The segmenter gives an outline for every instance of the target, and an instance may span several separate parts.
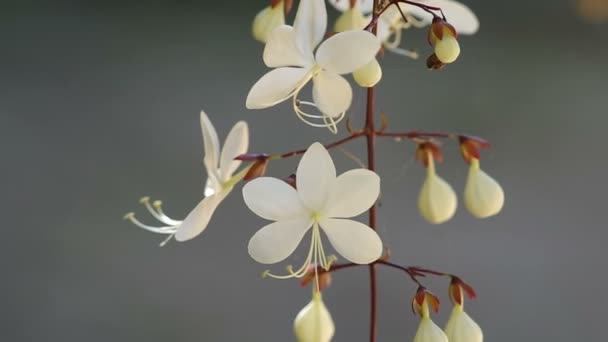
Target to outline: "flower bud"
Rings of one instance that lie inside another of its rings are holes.
[[[334,323],[328,310],[322,300],[322,295],[318,292],[314,292],[312,301],[301,310],[296,317],[294,323],[294,331],[298,342],[329,342],[333,336],[335,331]]]
[[[369,20],[364,17],[360,10],[354,7],[347,10],[341,15],[337,19],[334,26],[334,32],[342,32],[352,30],[360,30],[364,28],[368,24]]]
[[[472,215],[478,218],[486,218],[498,214],[501,210],[504,204],[504,194],[503,190],[496,180],[495,180],[480,169],[479,159],[475,158],[470,158],[470,167],[464,193],[465,206]]]
[[[428,317],[423,317],[421,320],[415,336],[412,342],[448,342],[448,338],[444,332]]]
[[[430,157],[427,171],[427,176],[419,195],[418,206],[421,214],[428,222],[435,224],[440,224],[447,221],[452,218],[456,210],[457,204],[457,197],[452,187],[444,180],[438,176],[435,171],[433,158]]]
[[[252,27],[252,32],[255,39],[265,44],[270,33],[277,27],[285,24],[285,6],[283,0],[278,1],[273,1],[273,3],[258,13],[254,19]]]
[[[463,309],[463,305],[455,305],[445,327],[445,333],[450,342],[483,342],[483,332],[479,326]]]
[[[460,53],[460,47],[457,39],[457,33],[453,26],[441,19],[435,19],[429,31],[428,38],[429,42],[434,48],[434,54],[441,63],[448,64],[454,62],[458,57]]]
[[[359,86],[368,88],[373,87],[381,80],[382,76],[382,70],[378,60],[374,58],[371,62],[357,70],[353,72],[354,79]]]

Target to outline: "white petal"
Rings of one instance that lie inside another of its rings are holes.
[[[452,218],[456,210],[457,204],[457,198],[453,189],[448,183],[433,172],[428,172],[427,176],[420,193],[418,203],[419,209],[423,217],[432,224],[440,224],[445,222]]]
[[[265,46],[263,56],[264,63],[269,67],[276,68],[276,67],[295,66],[305,67],[314,63],[314,58],[312,58],[312,54],[306,55],[302,54],[296,45],[294,28],[290,26],[284,25],[277,28],[269,35],[267,44]]]
[[[376,201],[380,192],[380,178],[375,172],[365,169],[355,169],[338,176],[332,187],[332,190],[324,214],[328,217],[338,217],[349,218],[359,215],[369,209]]]
[[[475,34],[479,28],[479,20],[473,11],[468,7],[460,2],[448,0],[430,0],[423,3],[426,5],[433,6],[442,8],[447,20],[456,30],[459,34],[470,35]],[[433,18],[429,13],[415,6],[404,4],[400,4],[406,13],[409,13],[421,19],[427,25],[431,23]]]
[[[302,202],[308,209],[318,212],[324,209],[329,194],[329,190],[336,178],[336,172],[334,163],[325,147],[319,143],[314,143],[308,149],[302,157],[299,163],[296,176],[297,190]]]
[[[210,176],[216,177],[216,171],[218,166],[220,154],[220,148],[219,141],[216,130],[205,112],[201,111],[200,117],[204,148],[204,160],[203,162]]]
[[[499,183],[479,168],[479,160],[473,159],[471,164],[467,181],[464,192],[465,206],[472,215],[478,218],[486,218],[498,214],[501,210],[504,204],[504,193],[502,188]]]
[[[369,32],[360,30],[353,30],[335,34],[324,42],[318,49],[315,57],[318,64],[326,70],[339,74],[345,74],[350,73],[372,61],[381,47],[381,41]]]
[[[348,81],[341,76],[337,74],[325,71],[320,71],[313,79],[313,100],[322,113],[332,118],[336,118],[349,109],[352,102],[352,89]]]
[[[307,81],[307,75],[310,70],[303,68],[292,68],[286,67],[272,70],[263,76],[252,88],[247,96],[246,105],[247,109],[261,109],[271,107],[288,99],[293,95],[293,91]]]
[[[463,310],[461,306],[454,306],[453,310],[447,323],[445,328],[445,332],[450,342],[483,342],[483,332],[477,323],[471,319],[471,317],[465,312]]]
[[[300,218],[291,220],[275,222],[260,229],[249,241],[248,250],[251,257],[259,263],[267,264],[271,264],[279,262],[289,257],[298,246],[304,235],[311,226],[312,222],[310,218]]]
[[[371,13],[373,8],[373,0],[356,0],[356,8],[363,13]],[[343,12],[347,11],[350,7],[350,0],[329,0],[329,3],[339,11]]]
[[[309,56],[313,54],[314,49],[322,40],[325,34],[327,26],[327,14],[324,0],[305,0],[300,2],[294,22],[294,26],[296,38],[296,44],[304,56]]]
[[[176,241],[187,241],[197,236],[205,230],[213,214],[219,205],[227,195],[229,191],[225,191],[214,195],[204,198],[189,214],[178,228],[175,237]]]
[[[422,318],[413,341],[414,342],[448,342],[448,338],[444,332],[429,318]]]
[[[342,257],[354,263],[361,264],[367,264],[376,261],[382,254],[383,250],[382,241],[376,232],[366,225],[356,221],[344,219],[324,219],[319,223],[334,248]]]
[[[228,180],[240,165],[241,161],[233,159],[236,157],[247,152],[249,140],[249,132],[247,123],[243,121],[238,121],[233,127],[229,133],[224,144],[221,152],[220,167],[220,174],[225,182]]]
[[[299,217],[310,217],[310,213],[302,204],[296,190],[285,182],[276,178],[264,177],[253,179],[243,187],[243,197],[246,204],[255,214],[265,219],[274,221],[287,220]]]

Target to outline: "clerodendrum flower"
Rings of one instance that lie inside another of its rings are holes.
[[[267,41],[269,35],[275,28],[285,24],[285,5],[284,0],[280,0],[272,2],[273,3],[258,13],[254,19],[252,26],[252,32],[255,39],[263,43]]]
[[[290,256],[298,246],[306,233],[312,228],[311,242],[308,254],[302,267],[295,271],[288,266],[289,275],[283,276],[267,275],[278,278],[304,277],[312,263],[328,269],[332,260],[325,255],[321,235],[321,228],[336,251],[347,260],[359,264],[367,264],[376,260],[382,255],[382,243],[377,233],[366,225],[353,220],[345,219],[360,215],[372,206],[378,198],[380,190],[380,179],[377,174],[366,169],[357,169],[346,172],[337,177],[334,164],[327,150],[320,143],[313,143],[303,156],[298,167],[296,177],[297,190],[282,180],[268,177],[258,178],[243,186],[243,195],[246,205],[256,214],[265,219],[275,221],[259,230],[249,241],[249,253],[253,259],[264,264],[272,264],[280,262]]]
[[[221,151],[218,137],[215,129],[205,112],[200,115],[205,155],[203,161],[208,177],[204,192],[205,197],[188,215],[183,221],[172,219],[163,213],[160,200],[150,204],[149,198],[145,197],[141,200],[152,216],[166,226],[157,227],[146,225],[137,220],[132,212],[124,217],[143,229],[156,233],[168,235],[168,237],[161,245],[167,242],[173,237],[178,241],[184,241],[192,239],[204,231],[217,207],[226,197],[237,183],[243,179],[248,169],[243,170],[237,174],[233,175],[242,162],[233,158],[247,152],[249,137],[248,125],[243,121],[236,123],[228,135]]]
[[[352,102],[352,90],[349,83],[342,75],[351,73],[372,61],[380,47],[380,43],[373,34],[360,30],[344,32],[334,35],[321,44],[315,52],[315,48],[323,39],[327,25],[327,14],[324,0],[300,1],[293,28],[287,25],[281,26],[272,31],[264,50],[263,58],[266,65],[274,69],[263,76],[251,89],[246,100],[246,107],[250,109],[260,109],[270,107],[292,98],[294,110],[301,120],[315,127],[326,127],[336,133],[336,123],[342,119]],[[298,96],[301,90],[312,78],[313,82],[313,102],[298,101]],[[318,108],[320,115],[306,113],[300,108],[303,104]]]
[[[425,181],[419,195],[418,204],[421,215],[429,222],[435,224],[440,224],[447,221],[452,218],[455,213],[457,206],[457,197],[452,187],[447,182],[437,175],[433,156],[429,153],[428,157],[427,174]]]
[[[502,188],[499,183],[482,170],[480,167],[479,159],[475,158],[470,158],[470,167],[464,193],[465,206],[472,215],[478,218],[486,218],[498,214],[501,210],[504,204],[504,193]]]
[[[307,305],[299,312],[294,321],[294,332],[298,341],[299,342],[329,342],[335,333],[335,326],[332,318],[327,308],[323,302],[322,297],[320,292],[315,292],[310,303]]]

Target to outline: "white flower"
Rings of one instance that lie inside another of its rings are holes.
[[[464,193],[465,206],[472,215],[478,218],[486,218],[498,214],[501,210],[504,204],[504,193],[502,188],[499,183],[480,169],[479,159],[475,158],[470,158],[470,167]]]
[[[296,317],[294,323],[294,331],[298,342],[329,342],[335,333],[335,328],[333,320],[327,308],[323,302],[322,297],[320,292],[315,292],[310,303],[301,310]]]
[[[415,336],[412,342],[448,342],[448,338],[444,332],[432,321],[430,317],[428,303],[428,299],[425,298],[420,308],[421,321],[419,325]]]
[[[306,233],[312,228],[311,243],[308,254],[302,267],[295,272],[288,267],[290,275],[283,277],[268,275],[279,278],[301,277],[306,274],[310,265],[315,264],[328,269],[331,262],[325,255],[321,235],[321,228],[336,251],[346,259],[356,264],[367,264],[376,260],[382,255],[382,243],[377,233],[366,225],[353,220],[345,219],[360,215],[372,206],[378,198],[380,190],[380,179],[376,173],[365,169],[357,169],[346,172],[337,177],[334,164],[327,150],[320,143],[313,143],[303,156],[298,167],[296,177],[297,190],[280,179],[265,177],[258,178],[243,186],[243,195],[246,205],[257,215],[268,220],[277,221],[263,227],[250,239],[248,249],[252,258],[263,264],[272,264],[282,261],[291,255],[298,246]]]
[[[126,214],[125,218],[142,228],[152,232],[168,235],[168,237],[161,245],[167,242],[173,237],[178,241],[190,240],[200,234],[207,226],[214,212],[218,206],[232,190],[235,185],[246,175],[247,168],[233,176],[242,162],[233,158],[247,152],[249,137],[248,126],[243,120],[234,125],[227,137],[220,153],[219,141],[216,131],[205,112],[201,112],[201,123],[204,147],[204,158],[203,163],[208,176],[204,193],[205,197],[188,215],[183,221],[171,219],[162,211],[160,200],[150,204],[149,198],[145,197],[141,200],[151,214],[165,226],[159,227],[145,225],[135,218],[133,213]]]
[[[419,195],[418,204],[421,215],[429,222],[435,224],[440,224],[447,221],[452,218],[456,210],[457,204],[457,197],[452,187],[444,180],[437,175],[435,169],[434,161],[433,157],[429,153],[428,160],[427,175],[424,183]]]
[[[455,305],[449,318],[445,328],[445,332],[450,342],[483,342],[483,334],[481,329],[477,323],[471,319],[471,318],[463,309],[463,305]]]
[[[380,47],[380,43],[373,34],[365,31],[352,31],[336,34],[322,43],[314,53],[316,46],[324,39],[327,23],[327,15],[324,0],[308,0],[300,2],[293,27],[285,25],[274,29],[268,39],[263,56],[264,61],[267,66],[275,69],[263,76],[251,89],[246,100],[246,106],[250,109],[259,109],[271,107],[292,97],[294,110],[302,121],[316,127],[327,127],[336,132],[336,123],[343,118],[352,101],[352,90],[348,82],[342,75],[350,73],[367,64],[374,58]],[[298,101],[299,91],[312,79],[313,81],[313,102]],[[302,104],[318,108],[322,115],[308,114],[301,109]],[[313,118],[321,122],[312,122]]]
[[[275,28],[285,24],[285,5],[283,0],[279,0],[276,4],[267,7],[258,13],[254,19],[252,26],[252,32],[255,39],[265,44],[269,35]]]

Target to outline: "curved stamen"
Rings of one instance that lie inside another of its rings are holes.
[[[143,204],[153,217],[162,223],[171,226],[173,226],[181,224],[181,221],[177,221],[170,218],[162,213],[161,207],[163,202],[155,200],[153,204],[150,203],[150,198],[146,196],[140,199],[140,203]]]
[[[143,224],[143,223],[136,218],[134,213],[129,213],[124,216],[124,219],[129,221],[139,227],[148,231],[160,234],[174,234],[176,231],[176,227],[172,226],[160,227],[156,227]]]
[[[153,202],[153,206],[156,210],[162,219],[160,221],[166,224],[175,226],[176,225],[180,225],[183,221],[176,220],[172,219],[166,215],[162,209],[162,202],[158,200]]]
[[[313,127],[324,128],[328,128],[332,133],[337,134],[337,124],[343,120],[346,116],[346,112],[341,113],[338,117],[332,118],[326,115],[322,114],[310,114],[302,110],[300,107],[304,105],[316,108],[319,108],[315,103],[306,101],[302,101],[297,98],[299,92],[294,94],[293,101],[293,108],[299,119],[305,123]],[[310,119],[318,120],[322,120],[324,123],[318,123]]]

